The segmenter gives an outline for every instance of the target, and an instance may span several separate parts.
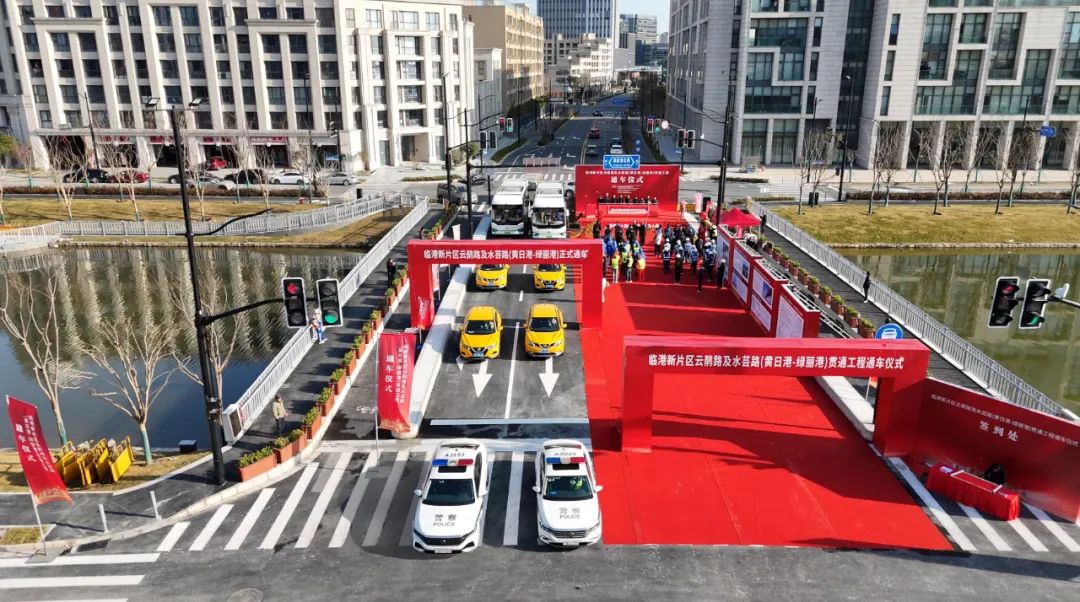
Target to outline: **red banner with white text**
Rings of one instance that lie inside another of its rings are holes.
[[[958,466],[980,476],[990,465],[997,463],[1004,467],[1007,485],[1022,492],[1024,498],[1032,504],[1072,521],[1080,519],[1080,433],[1080,425],[1018,406],[966,389],[927,378],[924,388],[916,441],[916,455],[921,460]]]
[[[619,218],[643,217],[642,212],[654,217],[660,212],[676,212],[679,187],[679,165],[643,165],[637,170],[605,170],[599,165],[577,165],[575,177],[575,202],[577,210],[592,218],[602,213],[614,219]]]
[[[57,472],[37,415],[37,407],[7,395],[8,412],[14,433],[14,441],[20,462],[35,505],[60,501],[72,502],[61,476]]]
[[[410,431],[409,411],[414,363],[415,333],[384,333],[380,335],[378,347],[378,394],[377,398],[379,421],[379,428],[399,433]]]

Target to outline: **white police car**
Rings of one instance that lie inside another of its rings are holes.
[[[589,452],[581,442],[567,439],[545,441],[536,457],[536,469],[537,481],[533,488],[537,496],[537,523],[540,541],[551,546],[573,547],[598,542],[601,537],[601,515],[597,495],[602,490],[602,486],[596,485],[594,468]]]
[[[413,492],[420,498],[413,521],[413,548],[428,553],[459,553],[473,550],[480,545],[491,475],[488,452],[482,443],[468,439],[444,441],[435,451],[428,474],[421,488]]]

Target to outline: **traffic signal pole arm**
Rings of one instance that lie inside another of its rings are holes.
[[[243,306],[227,310],[217,314],[204,314],[199,317],[205,325],[209,325],[219,320],[241,313],[264,306],[284,303],[280,297],[276,298],[266,299]]]

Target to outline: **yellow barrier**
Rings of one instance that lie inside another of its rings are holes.
[[[70,484],[78,474],[78,468],[76,460],[78,456],[75,446],[71,442],[67,442],[61,448],[54,464],[65,483]]]
[[[101,439],[87,451],[80,454],[70,441],[62,447],[55,462],[55,466],[67,485],[86,487],[95,482],[106,483],[116,483],[127,472],[134,463],[134,453],[129,436],[110,449],[105,439]]]
[[[111,449],[107,458],[108,482],[117,482],[124,475],[134,462],[134,457],[130,437],[126,437],[123,441]],[[99,467],[99,475],[101,475],[101,470]]]

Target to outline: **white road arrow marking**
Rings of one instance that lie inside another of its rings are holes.
[[[545,390],[548,397],[550,397],[554,387],[559,377],[559,374],[553,371],[553,358],[549,357],[545,361],[545,372],[539,375]]]
[[[456,356],[456,363],[458,367],[460,373],[463,369],[464,364],[465,366],[466,361],[462,358],[460,354]]]
[[[481,361],[479,373],[472,375],[475,393],[478,398],[481,396],[483,391],[493,376],[487,372],[488,368],[488,360]]]

